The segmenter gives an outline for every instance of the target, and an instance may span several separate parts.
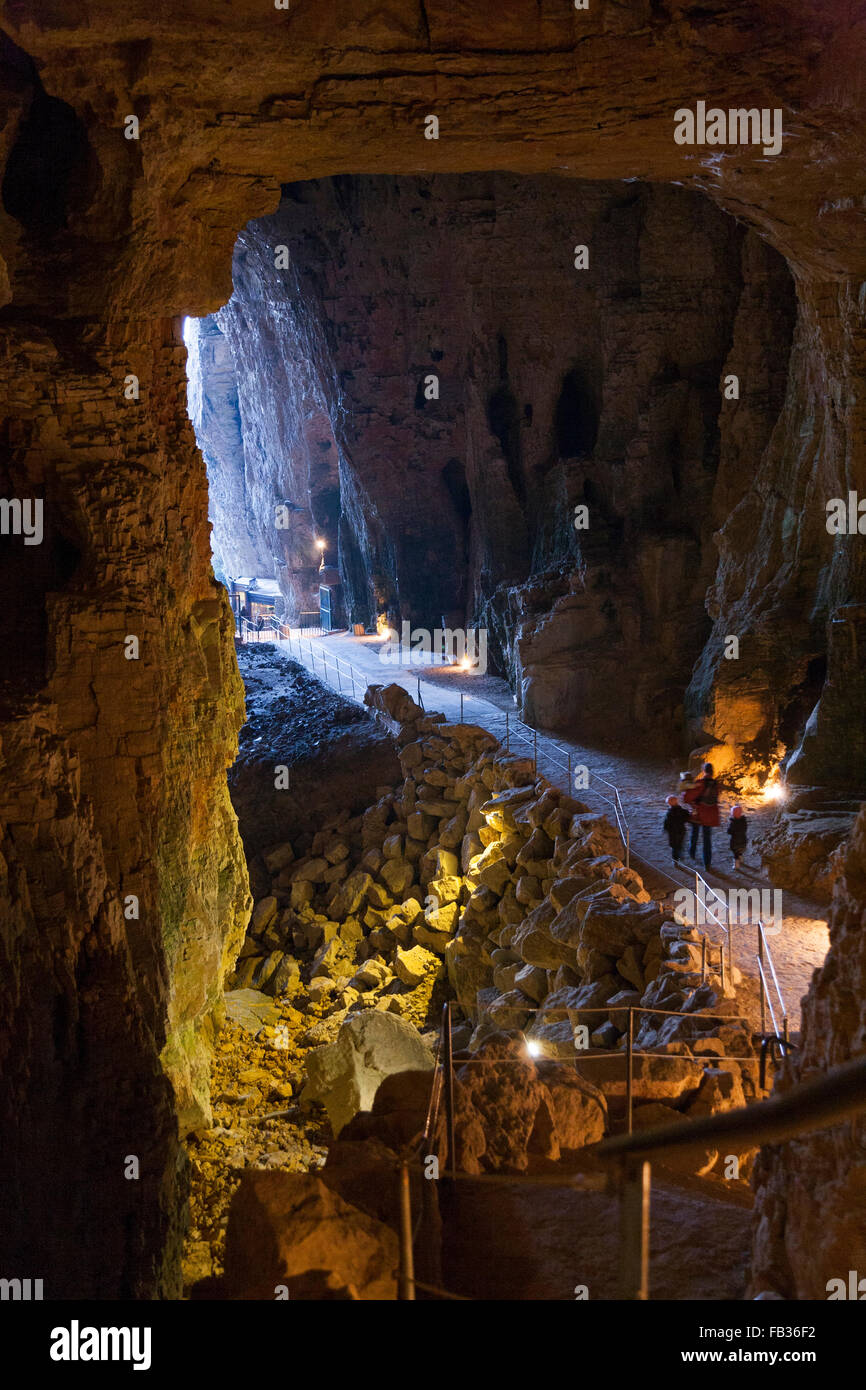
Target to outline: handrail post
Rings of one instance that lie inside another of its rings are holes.
[[[410,1180],[408,1164],[404,1160],[399,1165],[398,1185],[399,1213],[400,1221],[398,1301],[415,1301],[415,1295]]]
[[[454,1081],[453,1062],[451,1002],[444,1004],[443,1015],[443,1056],[448,1154],[448,1168],[451,1179],[456,1179]]]
[[[708,942],[706,934],[702,934],[701,939],[702,952],[701,963],[701,971],[702,983],[706,983],[707,973],[707,952]]]
[[[461,690],[460,695],[460,724],[464,723],[464,717],[463,712],[464,700],[463,693]]]
[[[760,994],[761,1028],[762,1035],[766,1032],[766,1009],[765,992],[763,972],[763,934],[761,921],[759,919],[758,926],[758,951]]]
[[[726,976],[725,953],[725,942],[720,943],[720,974],[722,991],[723,997],[726,992]]]
[[[651,1166],[649,1160],[629,1156],[622,1165],[621,1192],[620,1270],[623,1298],[630,1301],[646,1301],[649,1297],[649,1255]]]
[[[533,728],[533,752],[534,774],[536,777],[538,772],[537,763],[537,729]]]
[[[509,712],[506,708],[506,752],[510,752],[510,721]]]
[[[633,1020],[634,1012],[633,1007],[628,1008],[627,1053],[626,1092],[626,1117],[627,1133],[632,1135],[633,1117],[633,1046],[634,1024]]]
[[[626,869],[630,868],[630,829],[626,823]]]

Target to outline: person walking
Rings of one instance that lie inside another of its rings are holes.
[[[699,829],[702,831],[703,864],[706,869],[710,870],[712,859],[712,829],[720,826],[720,816],[718,806],[719,787],[711,763],[705,763],[701,773],[697,779],[693,788],[684,793],[683,800],[691,807],[692,813],[690,848],[689,852],[692,859],[696,859]]]
[[[729,838],[732,857],[732,868],[735,872],[740,870],[740,861],[747,847],[748,833],[748,819],[745,815],[741,805],[733,805],[726,829]]]
[[[668,809],[663,821],[662,828],[668,839],[674,864],[678,864],[684,846],[686,827],[689,823],[690,817],[689,811],[683,806],[679,805],[678,799],[675,795],[667,796]]]

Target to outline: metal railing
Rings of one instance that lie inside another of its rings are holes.
[[[641,1301],[649,1298],[651,1155],[682,1147],[720,1147],[725,1140],[738,1141],[738,1151],[797,1138],[807,1133],[840,1124],[866,1110],[866,1058],[859,1058],[779,1095],[726,1112],[635,1133],[631,1131],[603,1140],[593,1151],[604,1161],[614,1160],[616,1167],[606,1175],[584,1174],[526,1176],[507,1174],[457,1174],[456,1165],[451,1005],[444,1005],[425,1125],[420,1137],[408,1145],[398,1160],[400,1251],[398,1294],[399,1299],[414,1299],[416,1286],[438,1297],[452,1299],[464,1297],[442,1288],[418,1282],[414,1276],[414,1245],[421,1223],[412,1226],[410,1168],[423,1163],[434,1147],[441,1104],[445,1097],[448,1164],[447,1182],[549,1185],[599,1191],[617,1188],[620,1201],[620,1276],[623,1297]],[[507,1066],[505,1059],[463,1059],[461,1065]],[[634,1011],[709,1018],[714,1015],[648,1009]],[[702,1066],[709,1060],[758,1060],[713,1056],[691,1058]],[[610,1012],[606,1009],[538,1011],[531,1012]],[[681,1055],[639,1053],[683,1062]],[[435,1183],[422,1183],[423,1200],[427,1200]]]
[[[688,1123],[649,1130],[637,1135],[617,1136],[602,1142],[596,1151],[602,1159],[618,1161],[621,1210],[620,1270],[624,1297],[643,1301],[649,1298],[650,1215],[651,1162],[647,1155],[692,1145],[715,1146],[734,1140],[750,1148],[783,1142],[839,1124],[866,1110],[866,1058],[859,1058],[812,1080],[803,1082],[782,1095],[716,1115],[703,1117]]]
[[[788,1012],[778,979],[763,921],[759,920],[757,924],[758,933],[756,958],[758,968],[760,989],[761,1025],[762,1034],[766,1029],[766,1011],[769,1010],[773,1028],[773,1033],[778,1035],[780,1031],[773,1006],[773,1001],[764,965],[768,966],[772,982],[775,989],[776,1000],[781,1020],[781,1034],[787,1043],[788,1037]]]
[[[294,630],[272,618],[262,629],[258,629],[246,619],[242,619],[241,640],[247,642],[267,642],[286,643],[292,656],[296,652],[302,659],[305,646],[309,659],[309,666],[315,676],[321,675],[330,686],[341,694],[363,705],[363,697],[369,683],[368,675],[343,658],[313,643],[311,638],[320,634],[303,629]],[[317,660],[322,670],[317,669]]]
[[[456,1160],[454,1079],[451,1003],[443,1005],[424,1131],[404,1149],[398,1160],[399,1261],[397,1298],[413,1300],[416,1287],[445,1299],[464,1297],[414,1279],[414,1246],[422,1221],[412,1224],[410,1169],[418,1169],[433,1156],[443,1098],[445,1108],[446,1184],[453,1187],[456,1182],[549,1185],[603,1191],[618,1187],[621,1214],[620,1271],[625,1298],[648,1299],[649,1283],[651,1163],[645,1155],[670,1148],[703,1145],[728,1137],[749,1141],[747,1147],[788,1138],[841,1121],[866,1108],[866,1059],[860,1059],[814,1082],[804,1083],[787,1094],[730,1111],[634,1134],[632,1126],[633,1056],[663,1058],[679,1064],[687,1060],[702,1067],[731,1060],[760,1066],[763,1085],[767,1038],[760,1058],[714,1054],[694,1057],[634,1050],[634,1013],[699,1019],[747,1022],[743,1017],[630,1006],[626,1053],[602,1052],[575,1057],[576,1064],[622,1056],[626,1066],[626,1133],[602,1141],[594,1150],[603,1160],[617,1160],[619,1168],[608,1175],[580,1174],[534,1176],[457,1173]],[[547,1016],[610,1013],[610,1007],[545,1009],[541,1007],[522,1011]],[[509,1059],[462,1058],[461,1066],[508,1066]],[[435,1183],[423,1182],[421,1199],[427,1202]],[[516,1057],[510,1064],[523,1065]]]
[[[587,767],[589,778],[601,783],[612,791],[612,797],[593,788],[586,788],[612,808],[625,853],[625,865],[630,868],[630,830],[618,787]],[[569,796],[574,796],[573,775],[573,753],[545,734],[541,734],[542,754],[561,772],[566,772],[566,789]],[[511,752],[512,722],[517,726],[513,736],[532,746],[535,770],[538,774],[538,749],[539,735],[538,730],[527,724],[518,716],[506,710],[506,751]],[[560,756],[550,752],[550,748],[555,749]]]

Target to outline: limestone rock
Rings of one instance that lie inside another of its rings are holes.
[[[302,1095],[303,1102],[319,1101],[325,1106],[335,1137],[357,1111],[371,1108],[378,1087],[385,1076],[397,1071],[433,1069],[433,1056],[412,1026],[395,1015],[369,1009],[346,1020],[342,1025],[336,1042],[309,1053],[305,1062],[308,1080]]]
[[[579,1149],[599,1141],[604,1137],[607,1127],[607,1104],[602,1091],[570,1068],[560,1063],[540,1060],[536,1062],[537,1075],[546,1087],[551,1099],[559,1145],[563,1149]]]
[[[311,1175],[247,1170],[232,1200],[226,1237],[225,1280],[230,1298],[273,1300],[278,1286],[288,1285],[289,1299],[335,1297],[341,1289],[350,1297],[369,1301],[396,1298],[395,1270],[398,1262],[397,1236],[390,1227],[347,1203],[319,1178]],[[309,1276],[325,1272],[330,1278],[308,1284]]]
[[[397,949],[394,958],[394,973],[399,980],[410,988],[417,986],[431,970],[439,969],[439,958],[419,944],[408,950]]]

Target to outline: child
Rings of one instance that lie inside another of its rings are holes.
[[[748,833],[747,829],[748,821],[740,805],[733,805],[726,829],[729,837],[732,856],[732,867],[734,871],[738,871],[740,866],[740,860],[746,848]]]
[[[674,865],[678,863],[684,844],[686,828],[690,819],[689,812],[679,804],[676,796],[672,795],[667,798],[668,809],[663,822],[663,830],[667,836],[671,848]]]

